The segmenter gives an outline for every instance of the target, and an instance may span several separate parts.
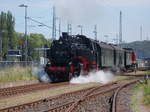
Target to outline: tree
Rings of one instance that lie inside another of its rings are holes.
[[[7,21],[6,23],[7,18],[7,14],[3,12],[1,12],[0,19],[0,32],[2,40],[2,49],[3,53],[1,54],[5,54],[9,48],[8,45],[8,40],[7,33],[8,35],[7,28]]]
[[[2,35],[0,35],[2,39],[2,53],[1,57],[5,54],[6,54],[9,49],[17,49],[18,46],[17,39],[14,28],[15,26],[15,20],[10,11],[6,12],[8,13],[2,12],[1,11],[0,18],[0,34]]]
[[[15,41],[14,32],[15,32],[14,28],[15,22],[15,20],[10,11],[8,11],[7,14],[7,21],[6,19],[7,23],[6,21],[7,25],[8,36],[9,42],[9,49],[13,49],[16,48]]]
[[[13,17],[11,12],[9,10],[7,13],[3,12],[1,12],[0,17],[0,32],[2,39],[2,49],[3,53],[0,53],[0,56],[3,57],[4,57],[4,54],[6,54],[8,50],[13,49],[17,50],[17,49],[22,51],[22,60],[24,60],[25,52],[24,54],[25,50],[25,40],[24,35],[25,34],[16,32],[14,26],[15,28],[15,18]],[[50,46],[51,41],[48,40],[44,38],[44,35],[35,33],[29,35],[27,35],[28,39],[28,60],[30,57],[30,60],[36,60],[40,58],[38,57],[42,55],[41,51],[40,53],[34,49],[37,48],[44,48],[44,45]]]
[[[40,56],[41,56],[44,54],[40,51],[34,49],[36,48],[44,48],[45,44],[46,45],[49,47],[51,43],[52,42],[44,38],[45,37],[41,34],[32,33],[32,35],[31,33],[28,39],[28,49],[29,55],[30,53],[33,60],[38,60]]]

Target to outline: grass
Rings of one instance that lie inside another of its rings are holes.
[[[149,70],[145,72],[145,74],[150,75],[150,70]]]
[[[149,80],[148,84],[143,86],[144,94],[144,99],[143,100],[144,104],[148,105],[150,108],[150,82]]]
[[[140,85],[138,85],[140,84],[136,85],[133,91],[133,95],[131,101],[131,107],[133,111],[134,112],[140,112],[140,108],[139,110],[140,106],[141,100],[137,98],[139,97],[138,93],[140,89]],[[140,96],[140,98],[141,98],[141,97]]]
[[[141,112],[143,108],[144,109],[147,111],[149,108],[150,110],[150,81],[149,79],[148,84],[140,83],[142,84],[137,84],[134,89],[133,91],[133,93],[134,91],[133,96],[131,100],[132,102],[132,106],[131,104],[133,111],[134,112]],[[145,112],[144,110],[143,112]]]
[[[32,75],[32,68],[28,67],[22,67],[16,66],[18,67],[13,67],[1,70],[0,73],[0,82],[3,82],[1,83],[5,82],[9,82],[22,81],[31,80],[35,80],[38,78]]]

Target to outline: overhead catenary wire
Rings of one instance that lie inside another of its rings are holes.
[[[26,18],[34,22],[39,23],[39,24],[48,28],[52,29],[52,27],[45,24],[34,19],[30,17],[28,17]],[[57,29],[55,30],[59,32],[59,30]]]

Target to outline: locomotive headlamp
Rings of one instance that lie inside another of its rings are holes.
[[[51,65],[51,62],[46,63],[49,65]]]
[[[62,44],[64,42],[60,41],[59,44]]]
[[[73,62],[69,62],[69,65],[73,64],[71,63]]]

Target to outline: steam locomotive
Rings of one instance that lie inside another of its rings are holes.
[[[114,45],[96,41],[86,37],[87,36],[81,35],[68,35],[68,34],[64,32],[60,38],[58,39],[60,40],[54,40],[49,50],[47,50],[47,57],[49,60],[45,67],[45,71],[53,82],[57,82],[70,80],[73,77],[78,77],[81,73],[83,70],[85,74],[86,73],[87,73],[94,70],[110,70],[114,71],[118,69],[118,68],[122,70],[127,70],[132,69],[134,65],[136,62],[136,57],[134,51],[130,48],[123,49],[119,47]]]

